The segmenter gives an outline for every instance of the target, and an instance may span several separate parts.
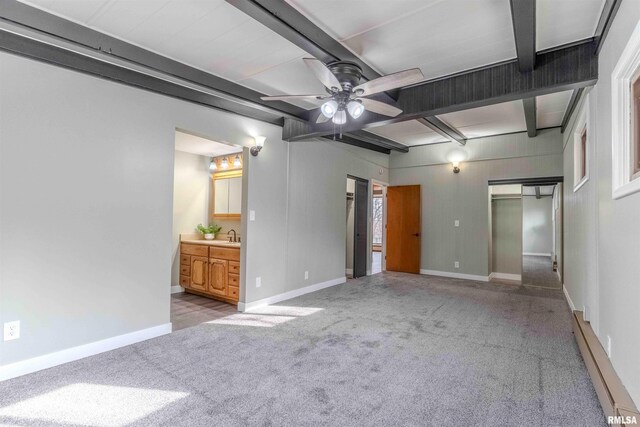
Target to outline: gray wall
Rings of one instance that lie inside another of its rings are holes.
[[[247,223],[247,257],[252,260],[247,262],[245,303],[251,302],[303,287],[345,277],[346,198],[345,189],[347,175],[369,179],[373,178],[388,182],[388,156],[327,140],[319,139],[311,141],[299,141],[290,144],[281,142],[269,144],[250,166],[249,198],[248,209],[256,211],[256,221]],[[261,277],[262,284],[260,288],[255,287],[255,277]],[[304,271],[309,271],[309,279],[304,279]]]
[[[256,221],[242,220],[246,238],[240,255],[245,262],[241,277],[252,285],[242,287],[244,301],[253,301],[290,290],[344,276],[345,202],[346,173],[388,181],[388,157],[328,141],[283,143],[279,127],[166,97],[0,52],[0,323],[20,319],[23,334],[19,340],[0,343],[0,366],[6,364],[168,323],[172,257],[173,176],[176,127],[211,139],[246,146],[254,144],[251,135],[266,135],[266,145],[258,157],[245,155],[243,209],[256,210]],[[255,288],[255,277],[262,277],[262,288]],[[304,270],[310,271],[310,278],[304,281]]]
[[[553,250],[553,197],[542,197],[538,199],[534,196],[523,196],[522,201],[522,219],[523,253],[551,254]]]
[[[523,210],[523,200],[519,198],[497,198],[492,201],[492,219],[491,223],[492,235],[492,272],[519,275],[522,273],[522,248],[523,224],[522,220]]]
[[[484,276],[489,274],[489,238],[488,180],[497,179],[562,175],[562,139],[558,129],[540,131],[536,138],[528,138],[526,133],[522,133],[469,140],[464,148],[453,143],[435,144],[411,148],[408,154],[392,154],[390,158],[390,175],[391,185],[420,184],[422,201],[422,242],[421,269]],[[460,174],[454,174],[448,159],[454,153],[464,154],[467,160],[462,162]],[[460,219],[460,227],[454,227],[454,219]],[[458,259],[461,268],[455,270],[454,263]]]
[[[191,233],[196,233],[195,227],[201,223],[206,225],[208,220],[210,185],[209,158],[207,157],[184,152],[175,151],[173,199],[172,254],[171,285],[178,286],[180,273],[179,246],[180,234]]]
[[[569,128],[565,133],[564,163],[565,167],[565,231],[565,286],[577,309],[587,306],[587,314],[598,337],[606,349],[607,337],[611,338],[611,359],[614,367],[636,404],[640,406],[640,340],[638,329],[640,323],[640,311],[637,306],[640,299],[640,249],[638,245],[640,201],[640,192],[617,200],[612,200],[611,93],[611,74],[630,36],[640,19],[640,9],[635,1],[622,2],[599,57],[599,82],[589,93],[589,134],[596,138],[590,138],[589,151],[590,180],[578,192],[573,192],[573,129]]]

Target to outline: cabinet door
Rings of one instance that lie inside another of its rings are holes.
[[[228,269],[228,261],[214,258],[209,258],[209,278],[210,276],[208,292],[214,295],[226,296]]]
[[[214,179],[214,214],[229,214],[229,179]]]
[[[206,291],[207,289],[209,275],[208,262],[208,257],[192,256],[191,259],[190,286],[191,289],[202,291]]]
[[[242,177],[229,178],[228,189],[229,200],[228,211],[229,214],[234,214],[241,215],[242,186]]]

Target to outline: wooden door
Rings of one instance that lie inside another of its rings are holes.
[[[227,296],[228,265],[228,261],[226,260],[211,258],[209,265],[209,283],[208,292],[214,295],[223,296]]]
[[[412,273],[420,273],[421,245],[421,216],[420,185],[411,185],[409,186],[402,186],[388,187],[387,194],[387,231],[386,270],[391,271],[396,271]]]
[[[209,275],[208,262],[208,257],[196,256],[191,256],[190,288],[195,290],[202,291],[206,291],[207,289]]]

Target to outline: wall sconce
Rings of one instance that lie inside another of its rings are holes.
[[[217,170],[217,166],[216,162],[214,158],[212,158],[210,162],[209,169],[210,171],[214,171]]]
[[[453,161],[452,164],[453,168],[453,172],[456,174],[460,172],[459,163],[459,161]]]
[[[229,163],[227,157],[223,157],[223,159],[221,161],[221,168],[223,169],[227,169],[229,165]]]
[[[250,148],[250,152],[253,156],[257,156],[258,154],[261,150],[263,148],[266,137],[262,136],[256,136],[255,138],[254,136],[255,142],[255,146]]]
[[[233,163],[234,167],[240,167],[241,165],[241,161],[239,155],[236,155]]]

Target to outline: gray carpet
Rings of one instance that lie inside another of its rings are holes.
[[[275,426],[355,425],[380,426],[604,426],[604,417],[571,333],[569,312],[561,292],[397,273],[383,273],[290,300],[252,314],[237,314],[142,343],[16,379],[0,383],[0,424],[13,425],[73,426],[80,425],[211,426],[244,425]]]
[[[523,256],[522,285],[544,287],[558,289],[562,289],[562,286],[558,277],[557,273],[553,271],[553,266],[551,257],[543,256]]]

